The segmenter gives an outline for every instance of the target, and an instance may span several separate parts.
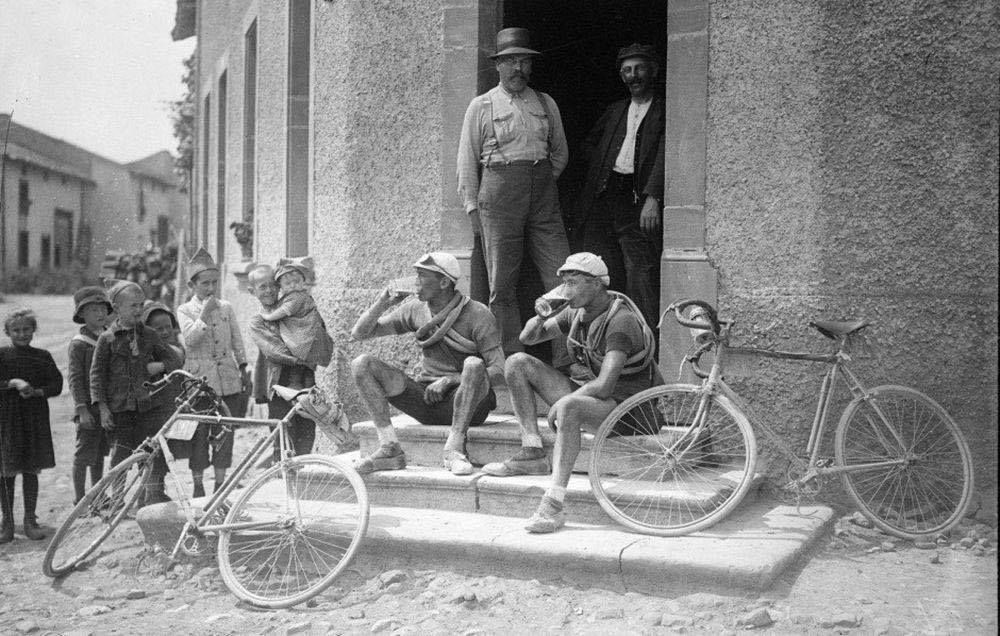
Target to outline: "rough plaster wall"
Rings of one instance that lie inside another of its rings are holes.
[[[443,71],[443,11],[440,3],[423,0],[382,0],[371,2],[347,1],[315,4],[313,127],[314,153],[314,221],[311,252],[316,256],[318,284],[313,292],[339,349],[326,379],[340,398],[350,403],[353,415],[362,416],[349,370],[349,361],[360,352],[371,352],[408,368],[418,360],[411,338],[386,338],[361,344],[349,341],[350,328],[387,280],[412,272],[411,265],[419,254],[438,247],[441,214],[439,160],[442,131],[440,81]]]
[[[874,351],[858,366],[865,381],[910,384],[937,399],[953,414],[973,444],[979,485],[996,492],[997,326],[998,89],[1000,19],[994,2],[828,2],[711,0],[707,190],[707,252],[718,271],[721,312],[739,321],[738,340],[794,350],[824,346],[824,339],[805,326],[809,319],[862,317],[875,324],[868,332]],[[805,436],[821,369],[767,363],[754,366],[754,380],[742,379],[739,386],[761,406],[757,411],[782,431]]]

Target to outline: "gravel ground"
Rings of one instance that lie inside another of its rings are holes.
[[[746,630],[784,634],[821,633],[864,634],[997,634],[996,517],[982,513],[941,544],[919,545],[890,539],[848,515],[838,521],[833,532],[812,555],[762,595],[724,596],[692,591],[669,598],[582,588],[558,579],[558,572],[530,581],[487,576],[474,577],[441,570],[398,569],[398,564],[360,559],[331,588],[308,604],[290,610],[260,611],[240,603],[224,588],[213,559],[206,557],[169,566],[161,555],[148,552],[133,521],[125,522],[112,539],[115,550],[88,568],[53,582],[39,570],[46,541],[31,542],[18,535],[14,543],[0,547],[0,633],[63,634],[456,634],[513,634],[536,633],[604,634],[733,633]],[[73,442],[70,398],[65,394],[50,401],[58,467],[41,474],[40,521],[51,533],[69,509],[72,490],[69,475]],[[68,336],[74,332],[69,297],[7,297],[0,314],[15,304],[28,304],[37,310],[42,323],[34,344],[48,348],[64,370]]]

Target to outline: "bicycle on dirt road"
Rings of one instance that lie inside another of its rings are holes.
[[[680,300],[665,309],[696,335],[695,350],[685,358],[702,384],[670,384],[650,388],[631,397],[611,412],[595,434],[589,474],[593,491],[603,509],[618,522],[638,532],[662,536],[679,536],[708,528],[730,514],[758,479],[755,430],[762,431],[777,451],[791,462],[782,492],[797,503],[819,494],[822,477],[839,476],[845,489],[862,514],[884,532],[906,539],[932,539],[958,525],[968,509],[974,488],[970,448],[955,422],[939,404],[918,390],[892,384],[867,389],[850,369],[850,352],[866,321],[817,321],[809,324],[839,345],[833,353],[796,353],[729,345],[732,323],[719,320],[713,307],[701,300]],[[745,403],[724,381],[726,364],[732,353],[827,364],[804,458],[762,421],[749,418]],[[836,383],[845,384],[852,396],[836,427],[833,458],[819,455]],[[714,351],[714,359],[708,372],[698,365],[701,356]]]
[[[274,390],[294,406],[282,420],[233,418],[205,380],[178,369],[149,387],[154,393],[173,381],[183,383],[176,410],[155,436],[146,439],[134,453],[112,469],[86,493],[55,534],[44,556],[43,572],[50,577],[62,576],[96,558],[98,548],[133,510],[159,454],[172,459],[166,438],[190,439],[198,425],[221,425],[224,436],[236,427],[268,426],[273,429],[255,442],[247,455],[197,512],[181,487],[177,500],[187,520],[169,558],[174,561],[180,553],[198,555],[210,552],[212,536],[217,538],[216,552],[219,569],[226,586],[239,598],[258,607],[285,608],[305,601],[325,590],[352,560],[368,527],[369,507],[365,484],[351,465],[340,458],[314,454],[293,456],[288,426],[296,414],[311,418],[326,434],[344,441],[347,434],[335,422],[345,422],[338,404],[329,404],[318,390],[297,390],[275,385]],[[243,488],[240,481],[272,454],[276,440],[281,456]]]

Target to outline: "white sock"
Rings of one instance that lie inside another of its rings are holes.
[[[561,486],[551,485],[547,490],[544,495],[560,503],[563,503],[565,498],[566,492],[566,488]]]
[[[391,426],[382,426],[376,427],[376,430],[380,445],[386,445],[392,443],[398,443],[398,439],[394,427],[390,425]]]
[[[543,447],[541,436],[537,434],[522,434],[522,446],[526,447],[541,448]]]
[[[452,450],[461,452],[465,441],[465,434],[450,433],[446,441],[444,448],[446,450]]]

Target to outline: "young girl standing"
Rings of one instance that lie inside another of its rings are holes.
[[[38,327],[36,316],[30,309],[20,309],[9,314],[4,320],[4,329],[11,342],[11,346],[0,348],[0,501],[3,515],[0,530],[0,544],[12,541],[14,534],[13,499],[16,475],[21,473],[24,511],[23,526],[25,537],[34,540],[44,539],[45,534],[39,527],[35,516],[38,493],[38,471],[56,466],[50,427],[47,398],[60,395],[63,385],[63,378],[49,352],[29,346]]]

